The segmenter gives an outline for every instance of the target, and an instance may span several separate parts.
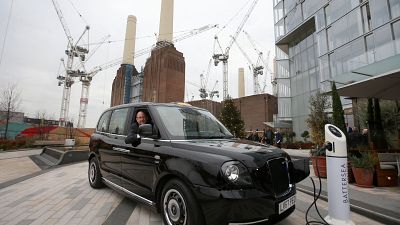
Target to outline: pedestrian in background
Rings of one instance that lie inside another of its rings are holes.
[[[276,144],[278,148],[281,148],[282,140],[282,134],[278,131],[280,130],[276,130],[275,134],[275,138]]]
[[[260,139],[256,131],[253,131],[248,137],[247,139],[252,141],[259,142],[260,140]]]
[[[272,130],[270,129],[272,128],[268,128],[268,130],[267,130],[265,135],[266,139],[266,143],[270,145],[274,144],[273,143],[273,138],[274,134]]]

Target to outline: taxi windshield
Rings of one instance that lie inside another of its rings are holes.
[[[162,121],[170,135],[175,139],[213,139],[228,138],[232,138],[233,136],[210,112],[201,109],[190,107],[159,106],[156,106],[156,109]]]

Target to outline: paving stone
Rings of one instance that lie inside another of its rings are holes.
[[[145,206],[144,205],[141,209],[140,213],[139,222],[140,225],[149,225],[150,214],[149,210],[150,209]]]
[[[12,193],[16,190],[14,189],[7,189],[9,190],[1,191],[0,192],[0,197],[4,197],[4,195],[6,195],[10,193]]]
[[[49,218],[51,219],[47,219],[43,224],[44,225],[53,225],[57,223],[58,221],[58,219]]]
[[[104,203],[98,211],[97,216],[107,216],[109,214],[112,204],[113,203],[105,202]]]
[[[68,223],[73,217],[77,212],[76,210],[72,210],[74,211],[70,211],[68,212],[60,218],[60,220],[55,224],[58,225],[63,225],[68,224]]]
[[[35,217],[35,220],[30,224],[33,225],[40,225],[42,224],[50,218],[55,212],[56,211],[46,209],[46,211],[45,212],[40,214],[40,217],[33,216],[34,219]],[[32,216],[31,216],[27,218],[32,218]]]
[[[97,212],[98,211],[90,211],[83,219],[80,224],[84,225],[88,225],[92,224],[92,222],[96,216]]]
[[[10,225],[15,225],[19,223],[24,220],[30,220],[26,218],[29,216],[29,213],[25,213],[27,212],[20,214],[19,216],[14,218],[10,221],[9,221],[5,224]]]
[[[43,188],[41,189],[36,191],[32,193],[18,199],[12,202],[8,205],[6,206],[10,207],[13,207],[18,205],[28,200],[32,197],[46,190],[47,190],[47,188]]]
[[[89,198],[84,198],[80,199],[78,203],[75,204],[72,208],[72,210],[79,210],[83,208],[90,200]]]
[[[87,204],[82,208],[81,208],[77,214],[76,213],[75,217],[80,218],[85,217],[92,209],[94,205],[95,204]]]
[[[31,224],[34,220],[24,220],[20,221],[17,225],[27,225]]]

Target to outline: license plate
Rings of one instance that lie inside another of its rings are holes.
[[[279,204],[279,214],[283,213],[285,211],[294,205],[295,205],[296,200],[296,196],[294,195],[280,203]]]

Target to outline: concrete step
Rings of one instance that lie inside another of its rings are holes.
[[[43,169],[47,169],[51,167],[59,165],[72,163],[77,162],[84,161],[88,159],[88,150],[61,150],[49,147],[44,147],[41,152],[40,155],[34,155],[30,156],[31,160],[38,166],[43,170]]]

